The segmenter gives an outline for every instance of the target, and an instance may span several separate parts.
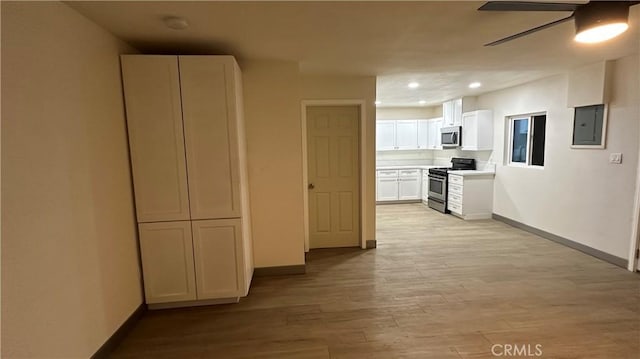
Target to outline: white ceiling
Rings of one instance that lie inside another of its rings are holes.
[[[122,1],[105,2],[81,1],[68,4],[121,38],[143,51],[151,53],[202,53],[235,55],[241,63],[246,59],[271,59],[297,61],[303,73],[365,75],[378,75],[378,98],[387,106],[412,106],[423,100],[429,105],[463,95],[472,95],[520,84],[580,65],[637,53],[640,41],[639,33],[640,6],[632,7],[629,31],[612,41],[598,45],[579,45],[573,41],[573,22],[568,22],[514,41],[493,47],[483,47],[483,44],[568,15],[568,13],[514,12],[479,12],[475,10],[484,2],[460,1],[437,2],[429,1],[397,2],[329,2],[325,1],[287,2],[222,2],[218,1],[184,2],[149,1],[134,2]],[[169,15],[187,18],[190,28],[180,31],[169,29],[162,23],[162,18]],[[467,86],[472,80],[484,83],[480,89],[470,90]],[[413,91],[407,88],[408,81],[417,81],[422,85]]]

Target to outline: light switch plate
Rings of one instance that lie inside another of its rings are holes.
[[[611,153],[609,158],[609,162],[613,164],[621,164],[622,162],[622,153]]]

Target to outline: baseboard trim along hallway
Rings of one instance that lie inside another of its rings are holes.
[[[142,318],[147,309],[146,304],[142,302],[129,317],[105,342],[90,359],[99,359],[108,358],[115,349],[133,328],[138,321]]]
[[[512,226],[523,230],[568,247],[582,252],[604,261],[626,269],[627,267],[627,260],[593,248],[571,240],[536,228],[500,215],[493,213],[492,218]]]
[[[280,266],[268,267],[254,268],[254,276],[258,277],[269,276],[289,275],[300,274],[306,274],[306,264],[302,264],[300,265]]]

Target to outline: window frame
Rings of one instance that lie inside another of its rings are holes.
[[[507,147],[508,153],[506,157],[506,161],[508,166],[520,168],[525,168],[544,169],[544,165],[532,165],[532,145],[534,134],[534,117],[544,115],[545,117],[545,156],[546,154],[546,139],[547,111],[542,111],[540,112],[536,112],[519,115],[506,116],[508,124],[508,135],[507,137],[508,143]],[[514,162],[513,160],[514,122],[517,120],[526,120],[528,121],[527,141],[526,148],[526,162]]]

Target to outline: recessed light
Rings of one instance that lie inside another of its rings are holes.
[[[377,100],[373,103],[376,105],[380,105],[382,102],[378,100]]]
[[[479,82],[473,82],[468,85],[469,88],[473,89],[481,87],[481,83]]]
[[[180,17],[172,16],[168,16],[163,19],[163,20],[166,26],[172,29],[177,30],[181,30],[186,29],[189,25],[186,19]]]
[[[408,87],[414,89],[419,87],[420,86],[419,83],[415,82],[410,82],[408,85]]]
[[[426,101],[424,100],[420,100],[419,103],[419,104],[423,105],[426,104]]]

